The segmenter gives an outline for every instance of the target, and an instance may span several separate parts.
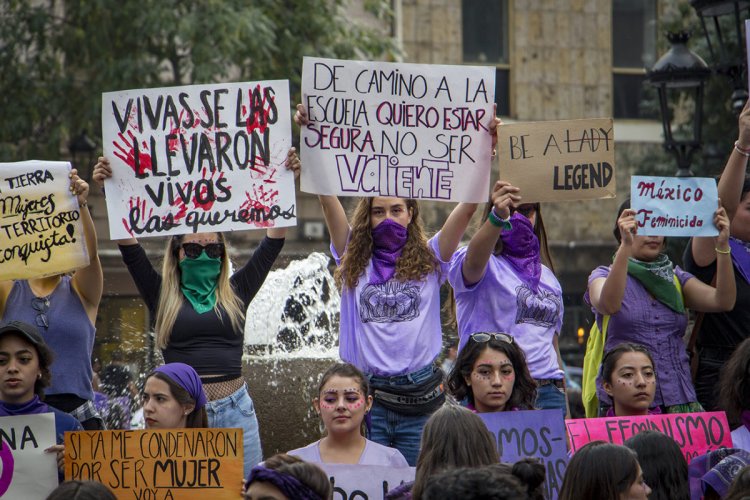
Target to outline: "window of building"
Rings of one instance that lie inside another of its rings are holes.
[[[612,22],[613,70],[613,117],[618,118],[651,119],[658,118],[658,103],[655,91],[645,82],[646,68],[651,68],[656,60],[657,0],[613,0]]]
[[[510,74],[508,29],[509,25],[508,0],[462,0],[462,22],[463,62],[471,64],[494,65],[496,69],[496,82],[495,97],[498,115],[510,116]]]

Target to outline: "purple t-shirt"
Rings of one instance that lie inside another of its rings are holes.
[[[397,449],[388,447],[366,439],[366,444],[357,465],[369,465],[399,467],[409,467],[407,461]],[[293,450],[288,452],[289,455],[296,456],[306,461],[316,463],[324,463],[321,458],[319,445],[321,441],[316,441],[305,447]]]
[[[620,310],[610,317],[606,334],[605,352],[624,342],[633,342],[647,347],[654,359],[657,378],[657,385],[654,404],[668,406],[698,401],[691,379],[689,361],[683,338],[685,334],[688,319],[686,313],[681,314],[671,309],[651,296],[647,290],[634,278],[628,274],[624,293]],[[588,283],[600,278],[606,278],[610,271],[609,267],[601,266],[591,272]],[[611,400],[601,386],[601,377],[597,378],[597,395],[602,404],[611,405]],[[695,277],[676,266],[675,273],[684,290],[685,282]],[[602,327],[603,316],[592,307],[598,326]],[[584,296],[585,301],[591,305],[588,289]]]
[[[472,333],[481,332],[504,332],[512,335],[525,354],[530,373],[535,379],[561,379],[563,375],[553,343],[554,335],[561,331],[563,316],[563,306],[561,286],[551,270],[543,266],[537,294],[518,277],[510,263],[502,256],[491,255],[485,273],[478,283],[468,286],[464,283],[462,269],[468,247],[462,247],[456,251],[452,259],[448,279],[454,289],[460,342],[459,349],[463,347]]]
[[[733,448],[741,449],[745,451],[750,452],[750,431],[746,426],[742,425],[731,432]]]
[[[442,333],[440,318],[440,286],[445,279],[449,263],[441,261],[438,242],[439,232],[427,242],[440,264],[437,271],[426,276],[424,280],[402,282],[394,278],[381,285],[370,285],[369,281],[373,268],[369,262],[355,289],[344,288],[341,295],[340,332],[340,357],[366,373],[384,376],[401,375],[415,371],[432,363],[441,351]],[[331,244],[331,251],[336,262],[340,264],[341,259]]]

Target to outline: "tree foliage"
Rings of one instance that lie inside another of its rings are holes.
[[[25,0],[4,0],[0,6],[0,106],[3,118],[0,122],[0,160],[7,161],[32,158],[58,159],[61,146],[84,128],[100,142],[101,124],[101,93],[116,90],[234,81],[290,79],[292,102],[299,97],[302,56],[345,58],[393,58],[396,49],[392,38],[381,30],[358,23],[348,15],[349,0],[48,0],[32,2]],[[387,21],[391,14],[388,0],[365,0],[364,5],[372,18]]]

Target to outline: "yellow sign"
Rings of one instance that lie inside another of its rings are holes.
[[[119,499],[182,500],[205,499],[218,500],[239,498],[243,475],[243,442],[241,429],[173,429],[169,430],[128,430],[72,432],[65,434],[65,480],[91,480],[100,482],[108,487]]]
[[[524,202],[587,200],[616,197],[613,119],[588,119],[583,120],[573,120],[509,124],[498,127],[498,150],[500,170],[500,178],[521,189]]]
[[[25,161],[13,163],[0,163],[0,280],[37,278],[67,272],[88,265],[89,261],[78,202],[75,196],[69,192],[71,165],[66,162]]]

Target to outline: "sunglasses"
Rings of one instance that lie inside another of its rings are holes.
[[[33,309],[38,312],[35,321],[37,326],[47,328],[49,327],[48,318],[46,314],[49,309],[50,303],[48,298],[34,297],[31,303]]]
[[[513,344],[514,340],[512,336],[505,333],[493,333],[479,332],[471,335],[470,338],[477,343],[482,343],[487,342],[492,339],[510,344]]]
[[[219,258],[223,257],[225,251],[225,247],[223,243],[211,243],[204,246],[197,243],[188,242],[190,243],[182,243],[177,249],[182,248],[187,258],[196,259],[205,251],[206,255],[211,258]]]
[[[515,208],[511,207],[511,212],[518,212],[523,215],[527,217],[533,212],[538,210],[539,205],[535,203],[533,204],[523,204]]]

